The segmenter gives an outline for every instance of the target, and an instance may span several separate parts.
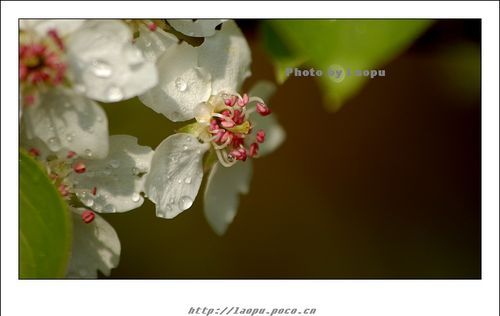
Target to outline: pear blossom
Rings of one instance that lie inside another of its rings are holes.
[[[105,220],[95,212],[108,213],[125,212],[140,207],[145,201],[141,194],[144,190],[144,177],[149,171],[153,152],[150,147],[138,145],[135,137],[124,135],[118,135],[110,136],[109,156],[104,159],[90,159],[80,156],[73,151],[64,148],[54,153],[45,144],[42,140],[36,137],[28,139],[22,130],[21,141],[21,146],[45,166],[49,177],[61,195],[67,202],[73,218],[73,248],[67,277],[96,277],[98,269],[107,276],[113,267],[117,266],[120,254],[120,243],[115,231]]]
[[[191,207],[199,191],[205,169],[211,170],[206,186],[205,213],[209,222],[217,233],[223,234],[235,215],[240,193],[247,193],[251,174],[251,162],[246,159],[261,156],[275,149],[283,142],[285,134],[263,99],[273,91],[273,84],[263,83],[249,94],[241,95],[237,92],[246,78],[250,75],[251,54],[247,42],[234,21],[227,21],[212,37],[207,37],[201,46],[193,47],[185,43],[172,46],[157,58],[157,66],[160,71],[158,85],[139,97],[142,102],[173,121],[184,121],[196,118],[196,122],[181,129],[178,133],[168,137],[156,148],[151,164],[151,169],[145,183],[145,192],[150,200],[156,204],[157,217],[172,218]],[[259,89],[264,95],[257,97]]]
[[[47,144],[51,151],[57,152],[63,148],[70,149],[80,155],[88,154],[96,158],[105,158],[108,152],[108,138],[107,119],[104,112],[94,100],[105,102],[115,102],[133,97],[146,91],[157,83],[157,72],[154,63],[146,58],[140,49],[134,46],[132,31],[124,22],[115,20],[20,20],[20,75],[22,123],[26,126],[27,138],[38,137]]]
[[[225,19],[168,19],[167,22],[176,30],[186,35],[194,37],[208,37],[214,35],[216,32],[216,27],[226,21]]]
[[[144,199],[141,195],[144,187],[144,175],[149,172],[153,152],[150,147],[138,145],[136,137],[125,135],[114,135],[109,137],[110,148],[108,156],[103,159],[91,159],[86,156],[80,156],[75,152],[64,148],[54,154],[39,138],[28,139],[23,133],[20,145],[45,166],[49,177],[65,199],[70,202],[76,197],[81,204],[98,212],[105,213],[125,212],[135,209],[143,204]]]

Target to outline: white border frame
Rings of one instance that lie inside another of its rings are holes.
[[[318,311],[316,315],[419,315],[467,315],[498,315],[499,221],[499,167],[499,80],[499,7],[497,2],[335,2],[263,2],[259,3],[211,2],[188,3],[184,2],[29,2],[1,2],[2,84],[1,107],[2,162],[1,239],[2,314],[7,315],[96,315],[186,315],[190,306],[218,307],[222,306],[263,307],[315,307]],[[17,82],[18,68],[13,61],[17,59],[17,21],[19,17],[75,18],[96,17],[145,17],[158,16],[159,11],[170,17],[301,18],[482,18],[482,256],[482,280],[388,281],[305,280],[289,281],[147,281],[143,280],[127,281],[111,280],[89,281],[18,281],[18,246],[17,189],[18,142],[17,135]]]

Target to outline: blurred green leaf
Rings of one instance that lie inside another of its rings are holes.
[[[72,238],[72,229],[70,215],[65,202],[61,198],[55,187],[49,180],[41,165],[24,152],[20,152],[20,159],[20,263],[20,278],[59,278],[65,276],[71,248]]]
[[[290,61],[306,61],[312,66],[323,71],[320,82],[328,102],[328,107],[333,110],[337,110],[344,102],[358,92],[368,77],[350,76],[339,82],[333,81],[326,71],[333,65],[341,65],[345,71],[349,68],[353,74],[355,70],[371,70],[384,65],[405,49],[431,24],[431,20],[271,20],[266,22],[262,29],[264,45],[273,57],[276,69],[278,81],[283,82],[286,78],[285,71],[286,67],[293,67],[299,64]]]

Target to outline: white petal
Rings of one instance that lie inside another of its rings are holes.
[[[52,30],[56,30],[60,36],[64,36],[69,34],[77,30],[84,22],[84,20],[73,19],[69,20],[62,19],[50,20],[45,19],[29,20],[22,19],[20,22],[20,30],[30,30],[35,32],[41,36],[46,36],[48,31]]]
[[[224,167],[218,163],[214,165],[209,176],[205,189],[204,200],[204,208],[205,216],[210,225],[215,232],[220,235],[224,234],[236,215],[239,203],[239,194],[248,194],[252,172],[252,168],[251,161],[237,163],[231,167]]]
[[[178,39],[173,35],[162,30],[163,29],[158,28],[154,31],[149,30],[149,28],[142,24],[139,27],[139,36],[135,42],[135,46],[142,50],[145,57],[152,62],[156,62],[157,58],[170,47],[178,43]]]
[[[223,91],[230,92],[238,92],[243,82],[250,74],[251,53],[247,42],[242,33],[234,21],[228,21],[223,24],[221,31],[217,32],[214,36],[206,38],[202,45],[197,48],[199,51],[199,65],[210,73],[212,77],[212,94],[216,94]]]
[[[259,130],[264,130],[266,134],[266,139],[264,143],[259,145],[259,156],[264,156],[275,150],[283,143],[286,138],[286,133],[282,126],[277,121],[275,114],[271,114],[267,116],[263,117],[256,112],[254,112],[250,115],[250,119],[254,125],[252,132],[252,136]],[[249,93],[250,96],[256,96],[262,98],[267,103],[276,90],[276,86],[270,81],[258,81],[252,88]]]
[[[108,277],[111,269],[116,267],[119,262],[121,247],[119,239],[113,227],[97,214],[92,222],[88,223],[83,222],[81,215],[84,209],[78,209],[72,208],[73,226],[73,242],[72,251],[67,276],[69,278],[97,278],[97,269]]]
[[[139,49],[132,44],[132,35],[130,30],[123,22],[114,20],[98,20],[94,21],[87,21],[83,26],[70,36],[68,43],[68,59],[72,78],[76,90],[81,92],[90,98],[104,102],[116,102],[136,96],[156,85],[158,79],[158,75],[153,62],[147,60]]]
[[[198,37],[202,37],[211,36],[216,33],[215,27],[227,20],[223,19],[198,19],[194,21],[191,19],[169,19],[168,22],[173,28],[182,33],[189,36]]]
[[[146,179],[145,187],[145,191],[149,199],[156,204],[156,212],[158,217],[173,218],[183,211],[191,207],[198,192],[203,177],[202,160],[204,154],[208,149],[210,145],[200,143],[196,138],[189,134],[179,133],[168,137],[156,148],[151,165],[151,169]]]
[[[137,138],[127,135],[114,135],[110,137],[109,155],[105,159],[97,160],[82,160],[87,170],[82,174],[72,173],[70,177],[74,184],[78,196],[82,203],[96,211],[104,213],[117,212],[124,212],[132,210],[141,206],[144,200],[140,194],[144,188],[144,184],[145,174],[149,171],[153,153],[152,149],[146,146],[141,146],[137,144]],[[91,192],[95,186],[96,190],[95,195]]]
[[[34,106],[26,107],[23,116],[23,121],[25,125],[27,138],[30,139],[37,137],[44,141],[52,151],[57,152],[64,148],[75,151],[77,154],[89,156],[93,158],[101,158],[106,157],[108,150],[108,134],[107,119],[105,113],[97,103],[82,96],[77,95],[73,91],[61,89],[51,89],[41,96],[41,102]]]
[[[198,104],[208,100],[211,91],[210,86],[210,75],[203,69],[197,67],[198,54],[198,50],[184,42],[170,48],[158,58],[157,63],[159,74],[159,81],[158,85],[139,97],[143,103],[157,112],[162,114],[172,121],[184,121],[194,118],[194,110]]]

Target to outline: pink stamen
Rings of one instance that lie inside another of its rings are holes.
[[[85,210],[82,214],[81,216],[83,221],[87,224],[92,222],[93,221],[95,217],[95,213],[93,211],[89,210]]]
[[[262,116],[266,116],[270,114],[271,114],[271,109],[264,104],[259,102],[256,105],[256,111]]]
[[[32,148],[29,150],[29,154],[33,156],[34,157],[38,157],[40,155],[40,151],[36,148]]]
[[[55,29],[52,29],[48,31],[49,38],[50,37],[54,41],[59,48],[59,49],[64,50],[64,45],[62,40]]]
[[[265,140],[265,131],[263,130],[259,130],[256,134],[256,139],[258,143],[263,143]]]
[[[97,191],[97,188],[95,187],[93,187],[92,191],[91,189],[91,194],[95,196]]]
[[[225,143],[227,140],[232,138],[233,133],[232,133],[229,131],[225,131],[222,137],[221,138],[221,143]]]
[[[84,163],[82,162],[77,162],[73,165],[73,169],[76,173],[80,174],[85,172],[86,171],[86,167]]]
[[[35,96],[31,94],[30,95],[26,95],[24,98],[25,102],[23,103],[28,106],[33,105],[35,102]]]
[[[69,193],[70,192],[68,186],[64,185],[65,184],[60,184],[60,187],[59,185],[58,190],[62,196],[66,197]]]
[[[257,143],[252,143],[250,146],[249,153],[250,157],[254,157],[258,154],[259,146]]]
[[[247,153],[245,149],[241,147],[240,148],[234,149],[234,150],[230,152],[230,154],[234,159],[244,161],[247,159]]]
[[[249,101],[249,98],[247,94],[244,94],[242,98],[238,100],[238,105],[241,107],[245,106]]]
[[[231,128],[235,126],[236,125],[235,122],[231,119],[227,119],[229,120],[222,120],[221,122],[221,126],[225,128]]]
[[[149,24],[148,25],[148,29],[153,32],[157,30],[157,25],[155,23],[151,23]]]

